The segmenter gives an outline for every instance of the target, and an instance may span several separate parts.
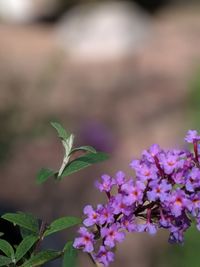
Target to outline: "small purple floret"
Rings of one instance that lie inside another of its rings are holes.
[[[95,260],[100,263],[107,267],[107,265],[108,267],[110,263],[114,261],[114,253],[108,250],[107,250],[105,246],[100,246],[100,248],[98,252],[95,257]]]
[[[115,224],[113,224],[113,225],[107,228],[105,227],[101,229],[101,236],[104,240],[104,244],[109,247],[111,248],[115,247],[116,243],[118,242],[122,242],[125,238],[125,234],[124,232],[120,232],[120,228]]]
[[[91,253],[94,249],[94,244],[93,246],[94,239],[94,235],[92,233],[88,232],[88,231],[85,227],[81,227],[79,230],[80,237],[75,238],[73,245],[74,248],[79,248],[83,249],[84,253],[85,252]]]
[[[185,141],[189,143],[194,143],[192,142],[199,141],[200,140],[200,136],[199,136],[197,131],[195,130],[189,130],[186,135],[185,137]]]

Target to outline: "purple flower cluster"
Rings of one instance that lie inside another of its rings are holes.
[[[83,222],[84,226],[80,228],[79,232],[80,236],[75,239],[74,243],[74,247],[89,253],[95,261],[107,266],[114,260],[113,248],[120,242],[124,241],[126,232],[147,232],[153,236],[159,228],[164,228],[169,230],[169,243],[183,243],[184,237],[184,232],[190,227],[192,219],[196,221],[197,228],[200,230],[200,168],[198,148],[198,142],[200,138],[196,130],[189,130],[185,138],[185,142],[193,143],[194,151],[171,149],[173,150],[164,150],[155,144],[143,152],[140,160],[133,160],[129,166],[135,171],[135,178],[127,178],[121,170],[113,178],[108,175],[103,175],[100,182],[95,183],[100,192],[105,192],[107,196],[107,202],[104,204],[100,204],[95,208],[88,204],[84,209],[85,218]]]

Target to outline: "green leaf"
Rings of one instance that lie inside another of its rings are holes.
[[[42,168],[37,175],[37,183],[40,184],[44,183],[48,178],[53,176],[55,173],[54,171],[49,169],[43,168]]]
[[[39,232],[38,220],[30,214],[20,212],[18,213],[8,213],[3,215],[2,218],[8,221],[13,223],[14,224],[19,225],[19,226],[29,230],[34,233],[38,234]]]
[[[20,229],[20,233],[22,237],[22,239],[23,239],[28,236],[31,235],[32,235],[32,231],[29,230],[21,227]]]
[[[97,153],[96,149],[91,146],[83,146],[76,148],[72,149],[70,154],[74,153],[73,152],[82,150],[88,152],[93,153]]]
[[[66,167],[62,174],[62,177],[67,176],[78,171],[87,167],[95,163],[98,163],[103,161],[107,159],[108,159],[108,155],[106,153],[100,152],[96,152],[98,153],[90,153],[80,157],[69,163]]]
[[[12,247],[6,240],[2,239],[0,239],[0,250],[7,256],[11,258],[13,258],[14,254],[14,251]]]
[[[50,261],[60,257],[62,254],[62,252],[55,251],[51,250],[45,250],[47,251],[42,251],[37,254],[30,259],[19,267],[34,267],[42,265]]]
[[[76,225],[81,223],[81,219],[80,219],[76,217],[71,217],[67,216],[69,217],[63,217],[56,220],[52,222],[47,230],[45,231],[44,236],[47,236],[54,233],[68,228]]]
[[[25,254],[29,251],[36,242],[38,239],[38,237],[36,236],[31,235],[26,237],[25,237],[18,246],[16,250],[15,256],[16,260],[17,263],[20,259],[22,259]]]
[[[77,257],[78,253],[77,249],[73,248],[73,243],[72,241],[68,241],[63,250],[64,252],[63,262],[62,267],[75,267],[77,264]]]
[[[62,125],[56,122],[51,122],[51,125],[55,128],[57,132],[59,137],[64,140],[69,139],[67,138],[71,135],[62,127]]]
[[[4,256],[0,256],[0,266],[4,266],[2,267],[8,266],[11,262],[12,264],[12,259],[9,258]]]

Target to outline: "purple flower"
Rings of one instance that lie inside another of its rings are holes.
[[[83,211],[86,216],[87,214],[87,217],[83,222],[84,225],[88,227],[89,226],[91,226],[97,223],[99,215],[92,207],[91,205],[87,205],[87,207],[86,205]]]
[[[177,168],[181,167],[181,163],[182,165],[184,161],[182,160],[180,161],[178,156],[176,155],[174,155],[174,153],[169,152],[164,155],[164,153],[160,158],[161,164],[163,167],[164,171],[166,174],[170,174]]]
[[[185,194],[181,189],[178,189],[175,191],[169,196],[167,201],[168,203],[172,214],[176,217],[180,216],[183,210],[188,207],[188,209],[191,202],[187,199],[187,198]]]
[[[143,163],[137,160],[133,160],[130,165],[135,171],[137,178],[144,182],[145,182],[151,179],[157,179],[158,175],[157,174],[157,170],[156,166]]]
[[[124,198],[124,203],[129,206],[137,202],[141,202],[143,197],[143,194],[145,187],[144,183],[140,182],[141,181],[136,181],[134,185],[132,181],[130,181],[122,185],[122,186],[121,190],[127,194]]]
[[[93,243],[94,241],[94,235],[92,233],[88,232],[88,231],[85,227],[81,227],[78,232],[82,236],[75,238],[73,245],[74,248],[81,249],[79,248],[83,249],[84,252],[88,252],[89,253],[93,251],[94,249]]]
[[[154,166],[148,166],[145,164],[144,163],[141,167],[141,168],[137,173],[136,171],[136,176],[143,182],[149,181],[150,180],[154,180],[158,178],[157,172],[157,168]]]
[[[119,229],[118,225],[114,224],[107,228],[105,227],[101,229],[101,236],[104,240],[104,244],[109,247],[112,248],[114,247],[117,242],[122,242],[125,238],[125,234],[124,232],[120,232]]]
[[[184,241],[184,233],[183,229],[181,229],[178,227],[172,226],[170,230],[169,241],[168,239],[169,243],[173,244],[176,243],[182,244]]]
[[[185,141],[189,143],[193,143],[200,140],[200,136],[199,136],[197,131],[195,130],[189,130],[186,135],[185,137]]]
[[[150,146],[152,147],[149,148],[149,153],[153,156],[151,157],[155,157],[158,153],[160,153],[161,150],[159,145],[158,144],[154,144]]]
[[[113,223],[114,221],[113,213],[113,209],[109,206],[111,205],[103,205],[105,206],[101,205],[101,207],[99,204],[98,212],[99,216],[98,217],[98,222],[101,226],[102,225],[106,223]]]
[[[196,188],[200,186],[200,172],[199,168],[194,167],[186,176],[186,185],[185,183],[186,189],[190,192],[194,192]]]
[[[121,194],[117,194],[116,196],[112,198],[111,206],[113,210],[113,213],[117,215],[118,214],[123,213],[121,214],[129,215],[131,212],[131,208],[126,205],[124,199],[126,198]]]
[[[102,183],[97,182],[99,181],[96,182],[96,186],[101,192],[105,191],[106,192],[110,192],[112,188],[115,183],[114,179],[112,179],[109,175],[105,174],[103,176],[102,174],[101,180],[102,178]]]
[[[150,201],[155,201],[159,199],[163,202],[164,201],[167,199],[169,191],[172,189],[171,183],[170,185],[166,180],[162,180],[161,183],[156,182],[158,181],[151,181],[153,182],[149,183],[149,187],[153,190],[150,191],[147,191],[147,196]]]
[[[138,230],[138,232],[147,232],[151,235],[155,235],[157,233],[157,229],[156,225],[150,222],[148,222],[144,224],[139,224],[137,228]]]
[[[159,148],[161,147],[157,144],[153,144],[148,150],[144,150],[142,154],[143,158],[144,156],[148,162],[153,163],[155,162],[155,157],[157,157],[157,155],[158,155],[163,151]]]
[[[117,185],[120,186],[125,183],[125,173],[121,171],[119,171],[116,173],[116,177],[115,180]]]
[[[169,218],[161,217],[159,221],[159,223],[160,227],[167,228],[169,228],[172,224],[171,219],[168,217]]]
[[[130,162],[130,167],[136,171],[140,170],[141,168],[141,162],[138,160],[132,160],[131,164]]]
[[[106,249],[105,246],[100,246],[100,248],[98,252],[95,257],[95,260],[100,263],[107,267],[107,265],[108,267],[110,263],[114,261],[114,253]]]
[[[138,231],[137,224],[132,216],[124,216],[121,220],[121,226],[122,228],[127,230],[129,232],[134,232]]]
[[[184,185],[185,183],[184,171],[182,170],[178,171],[180,172],[176,172],[171,175],[171,177],[176,184],[179,185]]]

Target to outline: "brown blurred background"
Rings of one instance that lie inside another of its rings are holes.
[[[0,0],[0,156],[1,178],[0,196],[2,212],[10,209],[30,212],[47,221],[66,215],[82,216],[82,209],[85,204],[103,202],[103,198],[93,187],[94,182],[103,172],[113,175],[120,169],[131,175],[128,165],[134,157],[138,157],[143,149],[156,142],[164,147],[183,146],[183,138],[188,127],[199,127],[198,116],[198,94],[200,87],[198,82],[200,61],[200,8],[199,1],[163,0],[111,1],[24,0]],[[49,122],[56,119],[77,136],[77,144],[92,145],[111,154],[110,160],[82,171],[55,185],[52,180],[41,186],[35,185],[36,172],[42,167],[58,168],[62,159],[62,148]],[[177,262],[177,258],[187,254],[183,249],[177,253],[167,245],[167,234],[161,231],[156,237],[151,237],[146,234],[131,234],[119,248],[116,261],[112,266],[141,267],[167,266],[182,267],[190,266],[188,261]],[[80,267],[92,266],[85,255],[80,255]],[[55,241],[48,241],[59,246],[69,237],[65,233]],[[198,259],[191,266],[199,267]],[[60,266],[58,262],[47,266]],[[197,85],[191,86],[193,80],[197,81]],[[195,111],[192,101],[196,101]],[[189,251],[187,257],[192,258]],[[192,234],[187,238],[193,239]]]

